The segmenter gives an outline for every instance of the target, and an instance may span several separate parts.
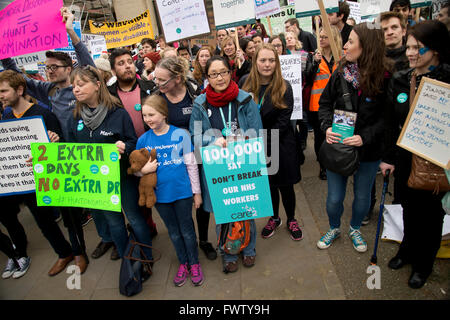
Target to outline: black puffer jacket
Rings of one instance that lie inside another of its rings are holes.
[[[375,161],[381,159],[382,153],[382,148],[384,124],[384,114],[386,103],[386,90],[375,97],[368,97],[363,93],[353,88],[351,84],[344,80],[348,88],[351,98],[353,109],[357,114],[354,135],[360,135],[364,144],[359,148],[361,161]],[[319,101],[319,118],[321,129],[325,133],[328,128],[332,126],[332,122],[335,109],[345,109],[342,88],[340,81],[342,81],[338,68],[331,76],[329,81],[323,92]],[[386,88],[388,83],[388,77],[386,77],[384,87]]]

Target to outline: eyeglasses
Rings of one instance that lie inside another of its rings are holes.
[[[230,70],[226,70],[228,71],[221,71],[223,72],[209,74],[208,77],[212,79],[216,79],[219,75],[223,78],[230,73]]]
[[[281,48],[282,46],[282,44],[273,44],[273,47],[277,48]]]
[[[158,87],[163,87],[167,85],[170,81],[174,79],[174,77],[172,77],[162,83],[160,83],[161,80],[157,78],[156,77],[154,81],[155,83]]]
[[[65,65],[61,65],[63,66],[57,65],[50,65],[45,67],[47,71],[48,70],[52,70],[50,71],[55,72],[58,68],[67,67],[69,66]]]

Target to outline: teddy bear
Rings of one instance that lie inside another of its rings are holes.
[[[139,206],[144,206],[144,205],[148,208],[152,208],[156,202],[156,196],[154,190],[156,186],[157,182],[157,177],[156,173],[151,173],[144,175],[140,178],[139,187]],[[129,157],[130,166],[126,172],[130,175],[140,171],[144,165],[148,162],[150,157],[152,161],[156,159],[156,149],[152,149],[150,153],[146,148],[141,148],[140,150],[136,150],[132,151]]]

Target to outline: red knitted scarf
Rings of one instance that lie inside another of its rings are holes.
[[[238,95],[239,91],[239,87],[238,86],[234,81],[230,81],[230,83],[228,87],[224,92],[218,93],[212,88],[210,84],[209,83],[206,89],[205,88],[206,95],[206,99],[209,104],[215,107],[220,107],[225,105],[232,101],[234,101]]]

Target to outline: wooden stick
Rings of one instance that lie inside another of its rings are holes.
[[[273,36],[273,32],[270,18],[271,17],[267,17],[268,26],[270,35],[271,37]]]
[[[420,20],[420,14],[421,8],[416,8],[415,21],[418,23]]]
[[[326,10],[324,5],[323,0],[318,0],[318,2],[321,14],[323,27],[324,27],[329,39],[332,52],[336,64],[338,63],[341,58],[341,54],[342,48],[337,48],[337,45],[332,34],[331,27]]]
[[[319,16],[316,16],[315,19],[316,38],[317,42],[317,48],[319,51],[320,47],[320,20]]]
[[[241,49],[239,44],[239,40],[237,31],[237,27],[235,33],[236,47],[236,51]],[[241,66],[241,63],[240,59],[237,58],[237,53],[236,56],[235,61],[236,59],[238,63],[238,67],[240,70]]]

